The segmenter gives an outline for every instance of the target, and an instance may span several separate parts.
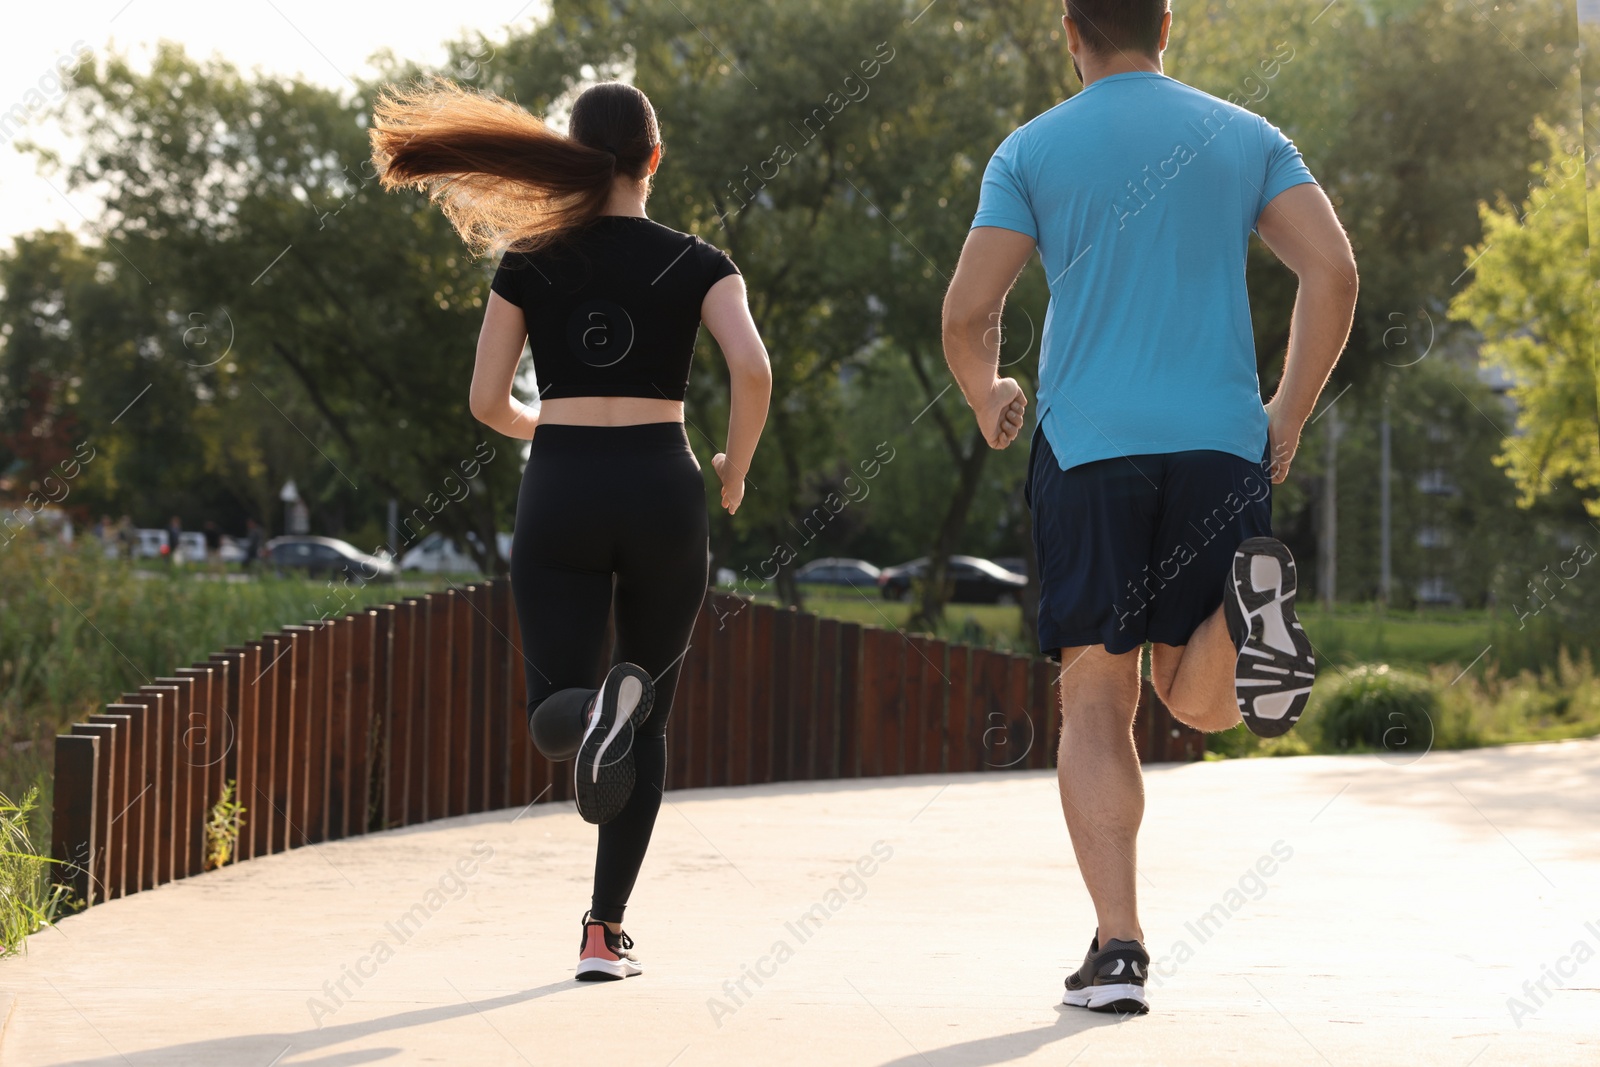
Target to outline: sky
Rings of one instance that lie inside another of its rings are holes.
[[[93,0],[50,0],[23,5],[11,0],[4,15],[5,31],[0,37],[0,113],[51,94],[53,65],[87,46],[97,57],[119,51],[143,67],[161,39],[180,43],[194,56],[216,55],[246,70],[257,68],[277,75],[299,75],[323,85],[350,88],[348,77],[372,73],[368,58],[385,47],[400,57],[434,65],[444,62],[444,42],[473,30],[500,38],[509,24],[527,28],[543,7],[541,0],[450,0],[441,3],[400,0],[378,5],[358,0]],[[41,173],[34,156],[18,152],[13,140],[32,139],[70,155],[73,147],[47,115],[36,115],[21,132],[0,135],[0,247],[8,246],[15,235],[61,224],[80,231],[97,210],[91,192],[70,192],[60,174]]]

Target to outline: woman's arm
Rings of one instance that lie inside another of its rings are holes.
[[[511,438],[531,440],[538,422],[537,414],[514,397],[512,388],[527,336],[525,321],[520,308],[491,291],[478,343],[469,403],[472,415],[482,423]]]
[[[745,479],[766,419],[770,400],[772,377],[767,354],[749,310],[743,277],[736,274],[721,279],[709,290],[702,304],[702,320],[722,349],[730,374],[730,414],[726,452],[716,455],[712,461],[722,483],[722,504],[733,515],[742,501]]]

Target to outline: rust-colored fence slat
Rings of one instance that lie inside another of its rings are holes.
[[[212,790],[212,741],[218,715],[216,704],[221,697],[219,669],[207,663],[177,668],[174,675],[189,680],[188,706],[179,725],[178,751],[180,772],[187,778],[189,798],[187,817],[189,821],[186,859],[181,860],[185,876],[192,876],[205,871],[205,826],[211,809],[220,794],[220,788]]]
[[[471,801],[472,781],[470,777],[474,744],[471,676],[470,613],[467,590],[451,589],[447,597],[448,623],[451,630],[451,645],[449,667],[450,713],[444,729],[445,746],[449,771],[445,810],[451,815],[464,814],[473,809]]]
[[[793,615],[792,656],[788,681],[784,688],[788,721],[789,755],[786,776],[789,780],[808,780],[813,778],[816,734],[815,710],[817,677],[816,648],[817,617],[814,613],[804,612]]]
[[[490,811],[491,755],[490,707],[488,699],[488,633],[486,611],[488,596],[488,586],[479,582],[466,588],[461,633],[467,650],[464,660],[466,667],[466,705],[468,709],[468,764],[465,775],[466,811],[473,812]]]
[[[340,836],[349,837],[365,834],[368,822],[373,753],[374,713],[376,694],[375,662],[379,612],[364,609],[350,616],[347,637],[348,668],[345,674],[347,723],[344,758],[339,772],[343,820]]]
[[[236,773],[235,801],[243,808],[243,822],[238,843],[238,859],[247,860],[265,853],[267,812],[263,811],[264,747],[271,726],[263,720],[271,705],[262,699],[263,672],[270,656],[264,657],[263,642],[253,641],[237,647],[240,657],[240,677],[234,750],[236,755],[233,765]]]
[[[1004,750],[1007,722],[1009,717],[1008,690],[1009,657],[1002,653],[987,649],[975,649],[972,653],[972,701],[977,731],[977,766],[973,769],[992,770],[1002,765],[1007,758]]]
[[[715,785],[741,785],[750,782],[751,714],[749,655],[753,611],[749,603],[733,597],[718,597],[726,609],[720,616],[721,626],[713,640],[715,661],[720,665],[716,679],[717,696],[713,732],[716,743],[713,754],[713,766],[716,776]]]
[[[450,674],[454,652],[454,632],[451,620],[455,592],[427,594],[427,643],[424,649],[424,661],[426,665],[425,705],[422,723],[424,743],[424,803],[418,821],[426,821],[450,814],[451,767],[453,760],[451,729],[453,722],[453,697]]]
[[[351,669],[356,624],[350,616],[328,620],[324,645],[326,657],[318,657],[326,674],[326,758],[324,776],[325,786],[320,819],[320,840],[339,840],[347,835],[347,807],[351,799],[351,779],[350,752],[352,744]]]
[[[180,735],[180,754],[193,770],[192,787],[195,792],[202,829],[212,806],[220,795],[222,785],[221,762],[224,750],[221,727],[226,697],[226,666],[218,663],[199,662],[187,667],[176,668],[174,675],[193,678],[192,704]],[[193,856],[195,873],[204,870],[203,834],[202,843]]]
[[[89,715],[89,723],[113,727],[109,753],[104,745],[101,749],[101,758],[111,763],[109,819],[101,828],[101,838],[107,851],[108,861],[103,884],[105,899],[115,899],[129,892],[128,880],[129,864],[137,855],[137,825],[130,820],[129,812],[136,789],[130,789],[137,756],[133,749],[134,715],[109,711],[119,705],[108,705],[108,712]]]
[[[154,728],[152,737],[155,749],[153,787],[155,885],[163,885],[173,880],[176,832],[179,818],[176,808],[176,774],[173,766],[176,759],[176,687],[145,685],[135,694],[125,694],[126,700],[143,700],[154,712]]]
[[[176,691],[168,698],[171,702],[166,721],[172,801],[172,880],[182,879],[200,871],[194,861],[202,848],[198,841],[203,831],[195,768],[185,747],[185,735],[192,727],[194,720],[195,692],[194,681],[191,677],[170,676],[154,678],[155,684]]]
[[[372,609],[373,627],[371,683],[371,721],[367,735],[365,762],[365,809],[363,813],[364,831],[369,832],[384,829],[388,767],[390,763],[389,732],[392,715],[395,669],[394,635],[397,613],[394,603]]]
[[[292,737],[290,746],[291,777],[284,812],[289,833],[285,844],[289,849],[317,842],[320,800],[313,801],[313,795],[323,793],[326,787],[326,678],[322,668],[326,654],[321,645],[327,623],[284,627],[294,643],[293,690],[291,705]]]
[[[87,868],[88,895],[85,900],[89,906],[109,899],[111,852],[108,829],[113,816],[112,795],[116,785],[113,752],[115,728],[109,724],[77,723],[70,726],[70,732],[75,735],[95,738],[98,742],[94,773],[93,843],[81,865]]]
[[[838,737],[840,641],[840,624],[835,619],[823,618],[818,621],[816,635],[817,679],[813,721],[813,748],[811,776],[818,779],[835,779],[841,776]]]
[[[308,659],[307,650],[291,628],[285,627],[276,637],[281,656],[275,660],[272,673],[275,678],[275,735],[273,741],[273,772],[271,801],[274,820],[273,852],[282,852],[297,846],[300,838],[295,799],[296,784],[305,774],[304,753],[305,732],[295,705],[304,695],[301,676]]]
[[[902,767],[902,718],[904,709],[907,639],[898,632],[869,627],[863,632],[862,651],[862,709],[858,720],[857,741],[859,748],[861,777],[871,777],[900,774]]]
[[[106,704],[106,715],[123,715],[128,721],[128,798],[123,816],[128,852],[123,860],[122,886],[128,894],[155,887],[155,841],[154,750],[155,728],[154,713],[141,701],[125,699],[120,704]]]
[[[803,713],[796,691],[800,679],[797,647],[799,630],[810,617],[790,607],[778,610],[774,619],[772,711],[772,758],[769,781],[790,781],[795,780],[796,718]]]
[[[978,741],[982,731],[972,702],[973,649],[964,645],[952,645],[948,647],[946,671],[949,682],[947,720],[943,771],[959,773],[981,769],[980,747]]]
[[[1056,723],[1058,718],[1055,710],[1057,699],[1056,681],[1057,675],[1056,665],[1046,658],[1039,657],[1032,660],[1032,681],[1030,693],[1030,709],[1035,731],[1035,737],[1028,764],[1029,768],[1040,769],[1054,766],[1057,741]]]
[[[733,729],[731,702],[734,644],[732,627],[743,604],[737,597],[725,594],[714,594],[709,598],[711,614],[709,645],[712,668],[706,691],[707,717],[709,735],[706,750],[707,764],[703,784],[707,786],[725,786],[729,780],[730,736]]]
[[[912,675],[908,669],[907,698],[915,713],[908,713],[907,773],[926,774],[941,771],[945,736],[945,719],[949,685],[946,669],[946,643],[940,640],[918,636],[912,639],[912,650],[907,657],[908,666],[915,667],[920,674],[920,683],[912,689]]]
[[[751,654],[743,672],[748,680],[748,699],[745,706],[749,732],[749,753],[748,774],[740,784],[771,781],[773,718],[773,653],[778,611],[768,604],[753,604],[746,610],[750,617],[750,651],[762,650],[761,654]]]
[[[837,728],[839,740],[839,778],[859,777],[862,773],[860,762],[860,749],[858,737],[861,695],[862,626],[854,623],[842,623],[839,628],[839,686]]]
[[[290,787],[293,770],[293,725],[292,704],[296,650],[292,633],[264,634],[261,653],[266,662],[262,672],[263,731],[258,739],[261,748],[258,764],[259,779],[255,799],[257,814],[265,820],[266,840],[259,847],[260,855],[285,851],[289,837]]]
[[[99,844],[96,821],[99,804],[97,771],[100,737],[74,734],[56,735],[52,829],[52,856],[60,862],[52,865],[52,879],[59,884],[65,884],[73,896],[89,904],[94,903],[91,860]]]
[[[410,681],[413,659],[411,652],[411,630],[415,611],[412,600],[404,600],[393,605],[390,626],[389,665],[387,675],[385,718],[382,727],[382,747],[386,758],[376,767],[381,779],[379,790],[381,797],[378,825],[381,830],[405,825],[407,804],[409,706],[412,692]]]
[[[213,746],[213,763],[209,770],[210,775],[208,791],[219,797],[227,781],[237,781],[238,727],[244,687],[244,655],[240,649],[230,649],[222,652],[214,653],[208,658],[208,663],[218,668],[215,732],[207,739]]]

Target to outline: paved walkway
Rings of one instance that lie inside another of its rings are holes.
[[[628,1063],[629,1067],[815,1063],[905,1067],[1004,1064],[1433,1064],[1453,1066],[1600,1064],[1600,740],[1428,756],[1408,767],[1369,757],[1257,760],[1152,768],[1141,867],[1146,930],[1158,961],[1151,1016],[1126,1020],[1057,1007],[1062,978],[1093,932],[1049,774],[1034,772],[774,786],[670,794],[630,917],[647,973],[619,985],[572,982],[593,835],[567,805],[470,817],[271,857],[93,909],[35,937],[28,958],[0,965],[0,988],[16,996],[0,1045],[0,1067],[50,1064],[149,1065]]]

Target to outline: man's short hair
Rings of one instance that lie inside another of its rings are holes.
[[[1087,47],[1094,52],[1102,54],[1124,51],[1136,51],[1152,55],[1158,54],[1161,22],[1168,9],[1168,0],[1065,0],[1066,14],[1075,22]]]

